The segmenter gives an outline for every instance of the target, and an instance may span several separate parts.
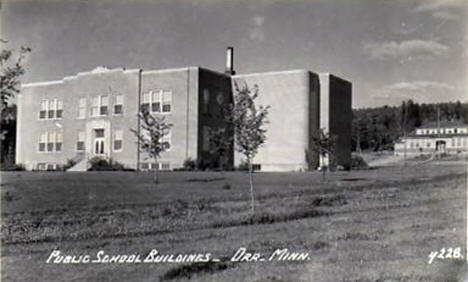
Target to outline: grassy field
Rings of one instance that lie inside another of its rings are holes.
[[[2,281],[297,281],[462,281],[466,274],[465,259],[436,259],[429,265],[427,255],[442,248],[461,248],[464,257],[466,253],[466,166],[454,164],[405,167],[389,167],[364,171],[336,172],[323,182],[319,173],[255,173],[256,215],[249,214],[249,190],[247,174],[240,172],[167,172],[161,174],[159,186],[152,184],[152,174],[131,172],[62,173],[56,172],[14,172],[2,174]],[[175,253],[211,253],[222,262],[190,264],[163,263],[157,264],[45,264],[46,260],[54,248],[71,255],[88,254],[94,256],[100,249],[109,254],[141,254],[144,258],[153,248],[164,254]],[[311,259],[304,261],[234,262],[228,261],[240,247],[267,255],[280,248],[309,253]]]

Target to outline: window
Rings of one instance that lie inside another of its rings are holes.
[[[41,103],[41,109],[39,114],[39,118],[42,119],[46,119],[47,116],[48,102],[47,100],[42,100]]]
[[[162,141],[164,147],[166,150],[170,150],[171,146],[171,133],[169,130],[168,134],[164,135],[161,140],[161,143]]]
[[[114,151],[121,151],[123,146],[123,130],[115,130],[114,133],[114,144],[113,142]]]
[[[109,97],[107,96],[96,96],[98,97],[93,97],[91,111],[91,116],[95,117],[100,116],[104,116],[108,115],[108,111]]]
[[[92,99],[91,116],[95,117],[98,116],[99,116],[99,105],[100,97],[93,97]]]
[[[454,147],[455,147],[455,138],[452,138],[451,142],[451,146]]]
[[[55,151],[59,152],[62,151],[63,138],[63,134],[61,132],[57,132],[56,134]]]
[[[457,133],[458,129],[456,127],[454,130],[454,133]]]
[[[150,91],[143,94],[143,100],[141,106],[141,111],[148,111],[152,113],[170,113],[171,111],[172,95],[172,91],[166,91],[160,90],[158,91]]]
[[[56,116],[57,119],[61,119],[63,115],[63,105],[62,101],[57,101],[57,105]]]
[[[419,146],[419,142],[415,142],[417,143],[415,145],[417,149]]]
[[[50,100],[49,102],[48,115],[47,114],[48,119],[54,119],[55,117],[56,104],[57,100],[55,98],[54,100]]]
[[[78,118],[85,118],[86,116],[86,98],[80,98],[79,101],[79,105]]]
[[[103,116],[108,114],[108,110],[109,98],[108,96],[100,96],[100,115]]]
[[[95,132],[95,137],[98,138],[103,138],[104,136],[104,129],[96,129],[94,130]]]
[[[41,152],[60,152],[62,151],[63,143],[63,133],[61,132],[45,132],[40,135],[39,142],[38,151]]]
[[[162,102],[163,106],[162,107],[162,111],[163,113],[167,113],[171,112],[172,93],[173,92],[168,91],[164,91],[163,93]]]
[[[58,119],[62,118],[63,114],[63,102],[56,99],[50,100],[44,99],[42,100],[41,101],[41,108],[39,112],[39,119]]]
[[[39,149],[38,147],[39,152],[45,152],[46,145],[47,141],[47,131],[46,133],[42,133],[40,136],[39,145]]]
[[[151,98],[150,97],[151,93],[144,93],[143,96],[143,101],[141,107],[141,111],[144,111],[149,112],[149,106]]]
[[[123,97],[122,95],[119,95],[115,96],[114,110],[114,114],[117,115],[123,114]]]
[[[159,113],[161,110],[161,91],[156,91],[158,92],[152,92],[151,95],[151,111],[154,113]]]
[[[208,89],[203,89],[203,113],[208,113],[208,109],[210,97],[210,94]]]
[[[256,171],[260,171],[261,169],[261,164],[252,164],[252,170]]]
[[[427,142],[426,147],[430,148],[428,147],[430,147],[430,142]]]
[[[147,171],[148,170],[170,170],[170,163],[166,162],[162,163],[151,163],[145,162],[147,163],[141,163],[140,166],[141,170]]]
[[[78,131],[77,141],[76,146],[76,150],[79,151],[84,151],[85,149],[85,136],[84,131]]]
[[[45,163],[38,163],[37,165],[37,169],[40,170],[46,170],[47,168],[47,164]]]
[[[53,152],[54,148],[55,138],[56,135],[55,132],[53,132],[48,134],[47,149],[48,152]]]

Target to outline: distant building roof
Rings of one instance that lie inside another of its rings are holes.
[[[468,127],[468,124],[467,124],[460,120],[455,120],[453,121],[440,121],[440,126],[441,128],[456,127]],[[438,128],[439,126],[438,122],[428,122],[419,127],[420,129],[431,128]]]

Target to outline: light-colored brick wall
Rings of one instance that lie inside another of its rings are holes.
[[[233,79],[241,85],[245,81],[251,89],[256,83],[259,87],[259,96],[257,100],[257,105],[271,106],[267,120],[270,122],[265,125],[267,138],[265,144],[263,145],[254,159],[254,163],[261,164],[261,171],[289,171],[308,170],[308,165],[306,161],[305,152],[309,149],[310,141],[310,128],[316,128],[318,124],[316,111],[317,111],[319,89],[317,83],[310,82],[317,76],[305,70],[264,73],[243,75],[236,75]],[[244,157],[237,152],[234,158],[237,166]],[[315,85],[317,89],[311,89]],[[311,112],[310,108],[315,109]],[[314,126],[310,126],[311,122]]]
[[[234,82],[242,83],[246,82],[250,87],[257,84],[260,90],[257,104],[271,107],[268,117],[266,143],[262,146],[254,160],[255,164],[260,164],[263,171],[289,171],[306,170],[310,167],[306,159],[306,151],[311,149],[311,137],[317,133],[319,126],[326,128],[339,136],[339,151],[340,160],[344,165],[350,157],[351,84],[338,78],[328,75],[324,78],[306,70],[299,70],[239,75],[231,77],[224,74],[196,67],[150,71],[113,69],[100,69],[64,78],[64,80],[24,85],[18,99],[17,163],[25,164],[28,169],[35,168],[38,163],[51,163],[63,165],[70,159],[76,159],[79,154],[76,149],[79,131],[85,131],[85,158],[90,160],[95,154],[95,129],[104,128],[105,156],[132,168],[136,168],[138,163],[152,163],[145,152],[138,153],[137,139],[130,129],[138,129],[137,115],[145,93],[151,91],[171,91],[171,113],[159,113],[166,117],[166,121],[173,124],[171,132],[171,149],[163,153],[158,163],[169,164],[171,169],[182,167],[185,159],[189,158],[211,162],[217,161],[217,157],[203,146],[204,140],[202,134],[205,127],[216,128],[227,126],[221,111],[224,105],[232,101]],[[38,152],[40,134],[46,132],[61,132],[63,136],[63,143],[61,152],[42,153]],[[63,117],[59,120],[39,120],[42,99],[57,99],[63,103]],[[93,98],[103,94],[109,97],[108,116],[90,117]],[[123,132],[123,150],[113,151],[113,137],[117,130]],[[116,95],[123,95],[123,115],[112,114]],[[86,118],[79,118],[80,98],[86,98]],[[243,155],[231,153],[230,162],[234,159],[236,165],[240,165]],[[205,113],[203,96],[205,91],[209,91],[208,112]],[[312,154],[312,167],[317,166],[317,156]]]
[[[170,164],[171,169],[182,167],[184,160],[189,157],[193,159],[197,159],[198,135],[197,129],[198,127],[198,105],[199,71],[198,67],[150,71],[144,71],[142,74],[142,95],[151,90],[155,91],[160,89],[172,91],[172,106],[170,114],[164,114],[166,122],[173,124],[171,131],[171,148],[166,152],[162,153],[160,162]],[[141,163],[153,161],[147,158],[147,154],[141,151],[140,157]]]
[[[136,127],[137,100],[138,92],[139,70],[130,70],[116,69],[95,73],[91,72],[81,73],[76,76],[67,77],[60,81],[44,83],[35,83],[23,86],[19,97],[17,143],[17,163],[25,164],[28,169],[33,169],[39,163],[53,163],[63,165],[69,160],[77,157],[76,144],[79,131],[84,131],[86,138],[86,158],[93,158],[92,150],[93,144],[93,128],[105,128],[105,148],[106,156],[115,160],[126,164],[131,167],[136,166],[136,146],[128,129]],[[61,152],[38,152],[38,146],[40,135],[45,132],[61,132],[63,136],[63,143]],[[39,120],[39,113],[42,99],[50,100],[55,99],[63,103],[63,115],[62,119],[44,120]],[[92,99],[99,95],[108,95],[109,99],[108,115],[101,117],[90,117]],[[121,153],[113,152],[112,147],[112,134],[115,129],[123,129],[123,143],[124,149]],[[123,115],[119,116],[113,114],[113,104],[115,95],[124,95]],[[86,118],[82,119],[78,118],[79,104],[80,98],[86,98]]]

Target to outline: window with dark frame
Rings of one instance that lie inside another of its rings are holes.
[[[78,131],[77,141],[76,146],[76,151],[84,151],[85,149],[85,138],[84,131]]]
[[[123,146],[123,130],[115,130],[114,135],[114,151],[121,151]]]
[[[123,96],[121,95],[117,95],[115,98],[114,109],[114,113],[115,115],[119,115],[123,114]]]

